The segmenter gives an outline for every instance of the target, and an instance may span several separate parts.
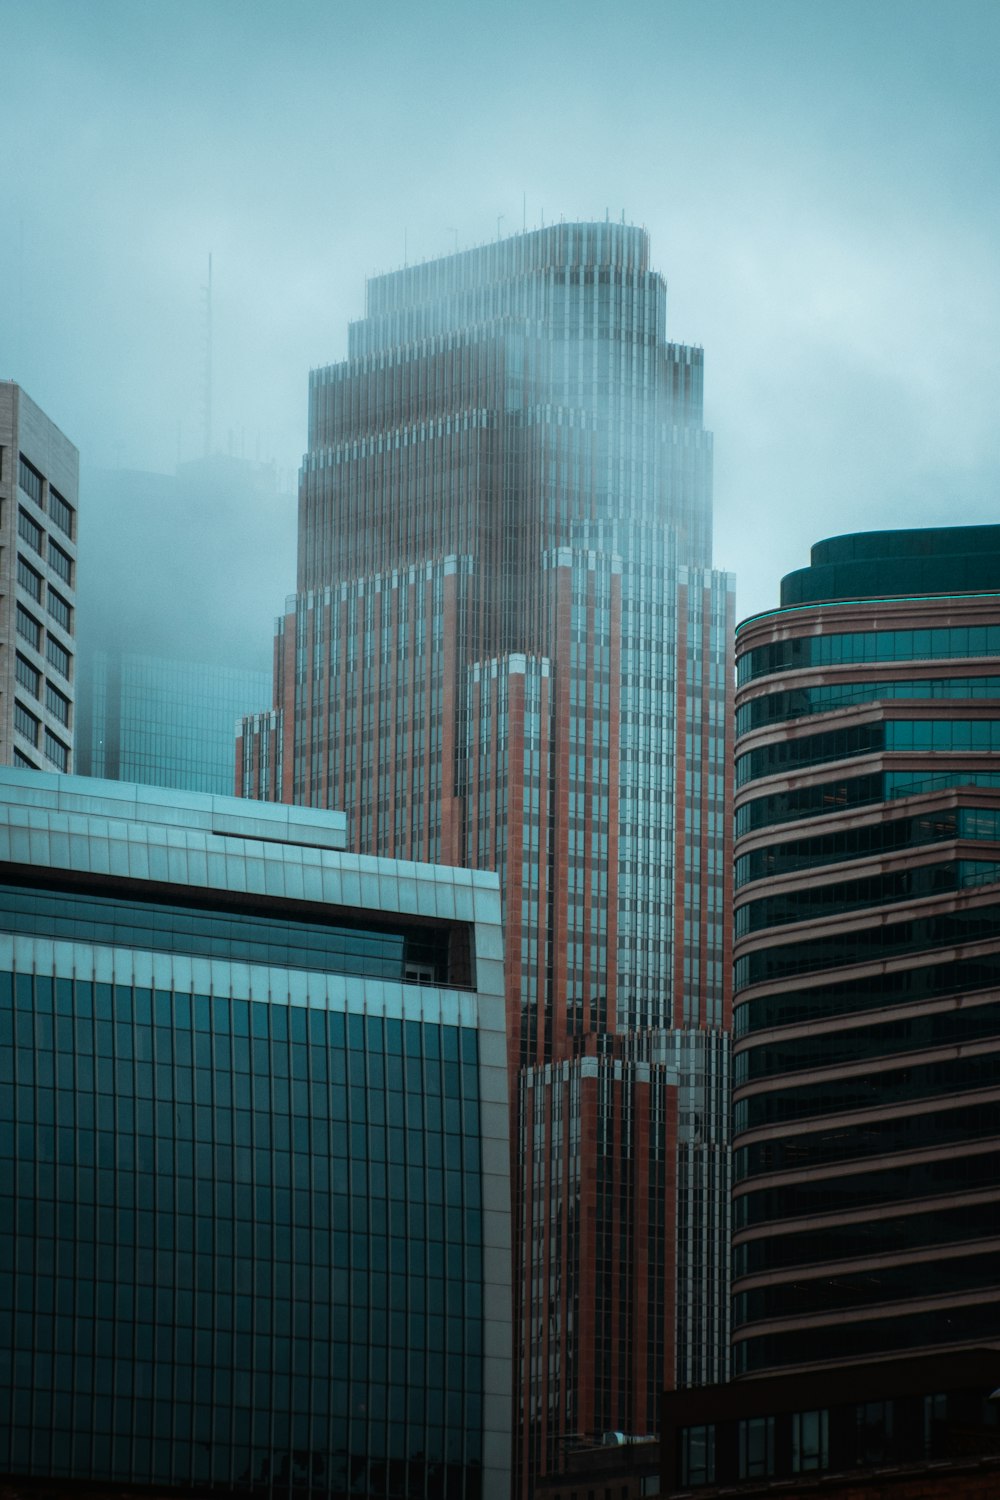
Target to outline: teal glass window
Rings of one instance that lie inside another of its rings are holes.
[[[10,1232],[0,1253],[0,1324],[14,1357],[15,1384],[0,1374],[0,1413],[16,1410],[17,1422],[0,1422],[0,1466],[26,1473],[159,1484],[207,1484],[327,1496],[332,1477],[366,1459],[365,1492],[425,1500],[479,1500],[482,1457],[482,1224],[477,1198],[479,1148],[470,1121],[478,1079],[476,1034],[435,1023],[408,1023],[404,1054],[401,1022],[213,996],[1,973],[0,989],[0,1200]],[[394,1059],[405,1091],[418,1093],[436,1067],[460,1111],[456,1123],[441,1114],[399,1128],[394,1147],[404,1161],[465,1160],[468,1169],[438,1172],[440,1207],[424,1214],[426,1167],[392,1199],[384,1192],[385,1078]],[[335,1118],[328,1079],[363,1076],[365,1110],[347,1090],[345,1116]],[[421,1404],[428,1389],[441,1419],[428,1429]]]

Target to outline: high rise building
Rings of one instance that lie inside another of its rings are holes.
[[[294,566],[294,499],[272,465],[219,456],[180,465],[174,475],[129,470],[95,471],[88,478],[87,524],[81,549],[75,760],[78,773],[177,789],[232,794],[235,779],[234,726],[242,716],[269,704],[273,642],[258,603],[287,589]]]
[[[734,1372],[752,1375],[995,1342],[1000,1338],[1000,1093],[1000,525],[858,534],[825,541],[812,548],[812,565],[783,580],[780,609],[743,622],[737,636],[734,1234]]]
[[[77,769],[80,774],[178,789],[231,795],[234,783],[234,727],[251,705],[266,703],[270,693],[270,674],[207,662],[180,659],[121,650],[81,651],[81,689],[77,712]]]
[[[76,448],[16,383],[0,380],[0,764],[66,771],[72,770],[75,681],[75,587],[79,458]]]
[[[504,904],[508,1038],[512,1080],[519,1480],[558,1470],[574,1440],[609,1430],[654,1431],[662,1389],[676,1380],[724,1379],[727,1345],[728,1088],[730,796],[727,788],[732,580],[711,569],[711,438],[702,425],[703,353],[666,340],[666,283],[650,267],[647,233],[617,224],[558,224],[368,281],[366,317],[351,326],[347,360],[312,372],[308,447],[300,474],[298,592],[278,630],[274,710],[246,721],[238,754],[242,793],[346,810],[354,849],[498,870]]]
[[[495,875],[345,854],[343,817],[119,783],[8,770],[0,772],[0,1214],[0,1475],[55,1495],[68,1480],[127,1495],[144,1485],[271,1496],[382,1496],[396,1500],[508,1500],[510,1481],[510,1211],[501,923]]]

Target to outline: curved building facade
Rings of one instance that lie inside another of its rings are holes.
[[[1000,526],[860,534],[831,539],[812,548],[812,565],[783,580],[781,609],[744,621],[737,634],[735,1038],[734,1051],[734,1375],[748,1375],[997,1340],[1000,1335],[1000,650]]]

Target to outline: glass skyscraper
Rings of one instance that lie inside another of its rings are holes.
[[[510,1264],[506,1065],[500,917],[495,875],[347,855],[342,817],[80,778],[0,771],[0,1347],[0,1472],[35,1480],[233,1489],[269,1495],[507,1500],[510,1480]]]
[[[738,632],[734,1209],[734,1370],[749,1375],[996,1342],[1000,1334],[1000,1272],[997,1265],[1000,1031],[1000,525],[859,534],[827,540],[812,548],[812,564],[782,581],[781,609],[745,620]]]
[[[79,626],[74,769],[81,774],[171,788],[231,795],[235,784],[235,725],[242,716],[269,705],[273,647],[268,619],[260,613],[258,602],[287,587],[293,565],[293,496],[280,484],[273,465],[216,456],[178,467],[173,475],[128,470],[94,471],[87,486],[91,499],[80,553]]]
[[[499,871],[506,936],[507,1027],[512,1084],[520,1482],[560,1468],[568,1442],[612,1430],[654,1431],[665,1384],[724,1378],[727,1355],[728,1086],[730,826],[729,764],[731,579],[711,569],[711,438],[702,425],[702,351],[666,341],[666,283],[650,266],[646,232],[605,222],[556,225],[368,281],[366,317],[351,326],[347,361],[312,372],[308,448],[301,470],[298,593],[279,630],[274,709],[245,722],[238,770],[244,795],[347,809],[350,843],[359,850]]]
[[[184,790],[231,794],[235,783],[234,727],[252,703],[265,704],[270,694],[270,677],[265,673],[211,662],[176,659],[125,651],[89,650],[81,660],[77,729],[77,769],[81,774]]]

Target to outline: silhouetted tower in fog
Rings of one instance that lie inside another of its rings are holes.
[[[615,224],[560,224],[369,281],[366,318],[351,326],[348,360],[311,374],[309,448],[301,470],[298,593],[277,635],[275,711],[246,721],[238,760],[244,793],[347,809],[355,849],[499,870],[505,906],[508,1027],[515,1138],[515,1267],[521,1480],[559,1468],[569,1435],[654,1430],[663,1386],[725,1375],[729,950],[726,932],[730,860],[727,755],[731,580],[711,569],[711,439],[702,426],[702,351],[665,341],[666,283],[649,269],[647,234]]]

